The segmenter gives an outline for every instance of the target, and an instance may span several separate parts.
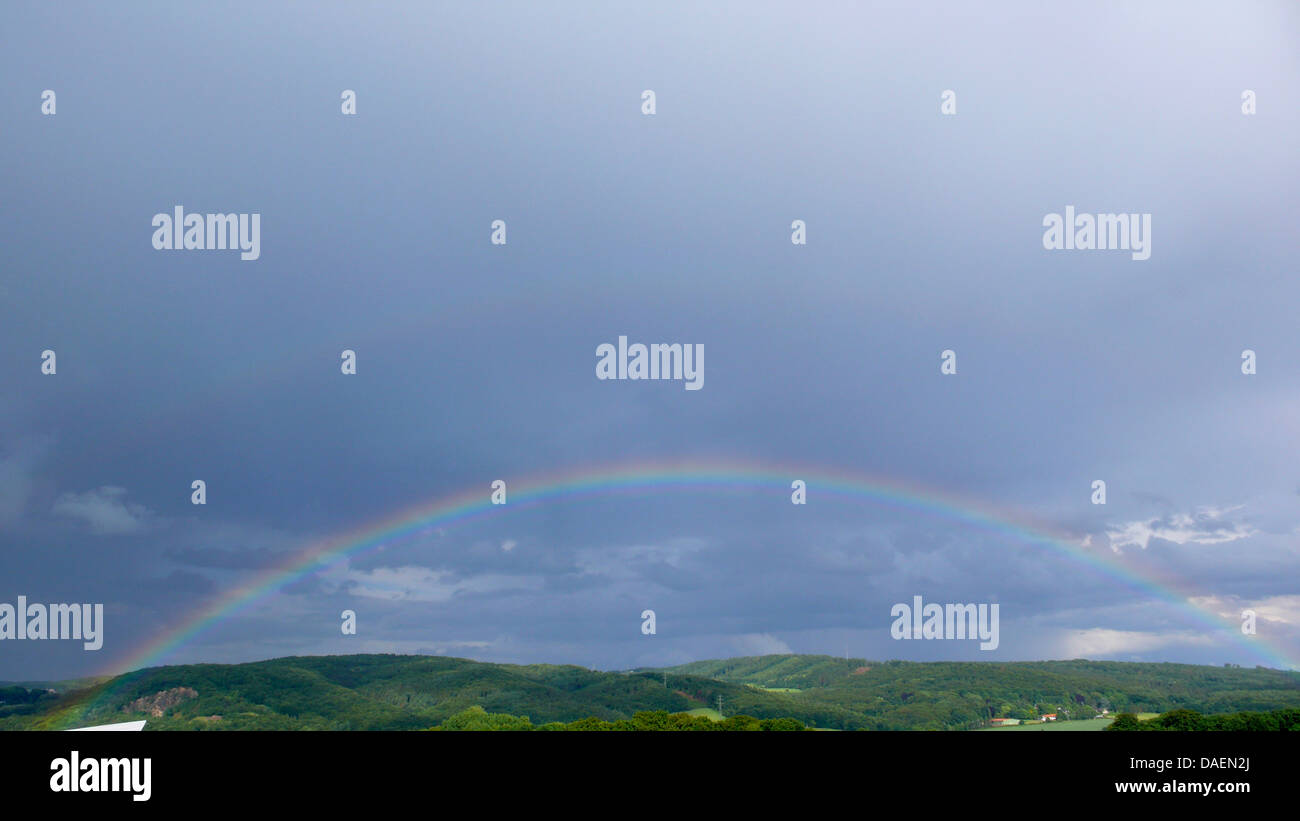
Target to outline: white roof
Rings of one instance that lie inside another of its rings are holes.
[[[81,728],[75,728],[68,731],[142,731],[146,723],[145,720],[134,721],[119,723],[93,726]]]

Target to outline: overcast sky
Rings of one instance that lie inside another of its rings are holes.
[[[1258,636],[1300,657],[1300,328],[1295,216],[1300,206],[1300,5],[1173,3],[1066,4],[435,4],[113,4],[6,4],[0,23],[0,601],[104,602],[104,649],[87,653],[78,642],[0,641],[0,679],[38,679],[99,671],[292,551],[412,505],[505,479],[642,460],[743,460],[882,475],[1035,519],[1142,575],[1176,580],[1231,625],[1245,607],[1258,611]],[[395,545],[293,585],[200,636],[166,660],[224,662],[306,653],[413,652],[617,668],[791,650],[917,660],[1098,658],[1261,664],[1250,646],[1089,569],[960,521],[878,505],[830,503],[814,491],[801,509],[782,493],[655,493],[537,506]],[[703,344],[705,386],[596,379],[596,346],[618,339]],[[1001,645],[890,639],[891,605],[924,600],[1000,604]],[[188,211],[261,214],[261,253],[154,250],[152,217],[180,205]],[[1151,214],[1151,253],[1044,250],[1043,217],[1065,211]],[[358,635],[341,635],[341,610],[358,612]],[[207,481],[207,505],[190,504],[192,480]],[[340,373],[341,350],[357,351],[358,373]],[[940,374],[941,351],[956,351],[958,373]],[[507,221],[507,245],[490,243],[494,219]],[[644,608],[657,611],[657,634],[641,634]],[[341,113],[342,90],[356,91],[356,116]],[[57,374],[40,373],[44,349],[57,352]],[[1107,504],[1092,505],[1093,480],[1107,481]],[[42,90],[57,92],[56,114],[41,114]],[[806,221],[807,245],[791,243],[792,221]],[[1257,352],[1257,374],[1242,374],[1243,349]],[[956,115],[941,114],[941,92],[956,92]],[[1255,91],[1257,114],[1242,114],[1244,89]]]

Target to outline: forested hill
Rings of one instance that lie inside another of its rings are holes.
[[[738,712],[729,705],[742,701],[755,718],[795,717],[844,723],[854,719],[849,713],[792,703],[788,697],[737,684],[684,675],[664,676],[595,671],[568,665],[508,665],[437,656],[355,655],[294,657],[234,665],[199,664],[154,668],[56,695],[33,691],[38,698],[0,703],[0,729],[57,729],[146,718],[148,729],[428,729],[473,706],[489,712],[527,717],[535,725],[594,717],[614,722],[644,711],[685,712],[715,706],[720,695],[729,716]]]
[[[721,699],[723,715],[745,714],[759,719],[792,718],[813,727],[839,729],[959,729],[985,726],[991,717],[1025,718],[1049,711],[1071,718],[1091,717],[1101,710],[1155,712],[1186,708],[1208,713],[1300,707],[1300,674],[1274,670],[1114,662],[947,663],[877,662],[820,656],[767,656],[699,662],[665,670],[602,672],[564,665],[506,665],[435,656],[355,655],[296,657],[233,665],[183,665],[148,669],[103,682],[46,693],[44,689],[0,686],[0,729],[55,729],[147,717],[151,729],[426,729],[476,706],[496,715],[527,716],[533,725],[595,718],[617,722],[644,711],[711,713]]]
[[[1215,713],[1300,707],[1300,673],[1266,668],[1219,667],[1181,664],[1075,660],[1035,662],[881,662],[812,655],[770,655],[697,662],[667,669],[670,674],[698,676],[755,687],[854,711],[883,729],[955,728],[995,716],[1024,719],[1037,718],[1041,713],[1067,711],[1071,717],[1089,717],[1104,709],[1110,712],[1163,712],[1180,708]]]

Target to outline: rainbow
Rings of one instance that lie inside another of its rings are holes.
[[[608,495],[687,491],[741,490],[771,492],[790,498],[792,480],[801,479],[806,482],[809,507],[827,500],[872,504],[913,511],[964,524],[1056,555],[1086,567],[1130,589],[1143,598],[1168,602],[1196,623],[1235,638],[1254,655],[1281,669],[1300,668],[1287,651],[1256,636],[1242,636],[1238,623],[1193,603],[1191,592],[1180,592],[1176,585],[1133,570],[1102,551],[1085,548],[1074,538],[1054,533],[1020,514],[996,513],[970,499],[908,485],[897,480],[807,466],[774,466],[736,462],[638,463],[604,468],[583,468],[508,482],[508,504],[492,505],[490,482],[465,492],[407,508],[365,526],[315,543],[224,593],[105,671],[105,676],[158,665],[163,659],[217,624],[226,621],[289,584],[378,549],[424,533],[544,505]]]

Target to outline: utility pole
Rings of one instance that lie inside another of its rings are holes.
[[[717,703],[718,705],[717,710],[720,716],[723,712],[723,698],[721,694],[717,694]]]

